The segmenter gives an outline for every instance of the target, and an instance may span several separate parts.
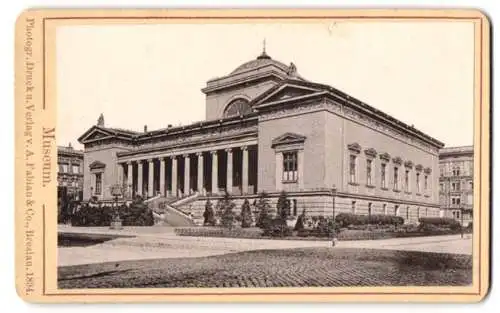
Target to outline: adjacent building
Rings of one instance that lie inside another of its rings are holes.
[[[257,58],[241,64],[225,76],[209,80],[202,91],[206,96],[206,119],[189,125],[150,130],[145,126],[142,132],[107,126],[102,115],[78,140],[84,145],[84,171],[83,199],[94,197],[102,201],[112,200],[111,185],[121,185],[126,199],[136,195],[169,199],[185,199],[177,202],[179,210],[201,216],[206,198],[218,198],[227,190],[238,204],[246,198],[255,199],[258,192],[265,191],[274,204],[280,191],[287,191],[291,204],[291,215],[300,214],[304,208],[310,215],[330,215],[345,212],[360,214],[393,214],[401,216],[409,223],[416,223],[421,216],[439,216],[439,149],[443,147],[443,143],[381,111],[333,87],[308,80],[299,75],[293,62],[288,65],[273,59],[264,51]]]
[[[64,198],[68,200],[83,200],[83,166],[84,152],[81,150],[76,150],[70,144],[67,146],[58,146],[58,170],[57,174],[58,196],[59,199]]]
[[[461,221],[466,225],[472,221],[473,211],[473,176],[474,172],[473,151],[473,146],[461,146],[459,147],[448,147],[440,150],[439,161],[439,167],[440,171],[439,184],[440,202],[442,210],[442,216],[454,218]]]

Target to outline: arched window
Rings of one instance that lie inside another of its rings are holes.
[[[224,117],[228,117],[241,115],[245,115],[251,112],[251,108],[248,100],[241,98],[239,98],[234,100],[228,105],[224,111]]]

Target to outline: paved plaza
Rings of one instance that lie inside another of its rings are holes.
[[[110,230],[109,228],[93,227],[59,227],[59,232],[79,234],[98,234],[128,236],[114,239],[97,244],[83,247],[58,247],[58,266],[64,266],[108,262],[148,259],[171,258],[189,258],[202,257],[257,250],[304,248],[331,248],[331,242],[325,241],[281,240],[200,237],[181,237],[174,234],[173,229],[168,227],[126,228],[122,230]],[[471,235],[467,235],[462,240],[459,235],[447,236],[425,237],[359,241],[341,241],[336,243],[336,248],[358,248],[429,252],[472,255],[472,240]]]

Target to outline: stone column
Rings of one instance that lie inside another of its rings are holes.
[[[197,153],[198,158],[198,162],[197,181],[197,191],[201,194],[203,191],[204,173],[204,159],[202,151]]]
[[[276,191],[278,191],[282,190],[282,185],[283,165],[283,153],[279,152],[275,154],[275,185]]]
[[[304,150],[299,150],[297,154],[297,168],[298,184],[298,188],[299,190],[303,190],[304,188]],[[372,182],[374,178],[373,175],[373,169],[372,171]]]
[[[218,155],[217,150],[210,152],[212,156],[212,191],[211,189],[212,194],[214,194],[218,193]]]
[[[228,193],[232,193],[233,183],[233,163],[232,148],[229,148],[225,150],[227,153],[227,172],[226,189]]]
[[[176,197],[178,196],[177,183],[177,160],[176,156],[171,156],[172,164],[172,173],[171,177],[172,181],[171,187],[172,185],[172,194],[175,198]]]
[[[242,193],[247,195],[248,191],[248,172],[249,156],[248,147],[243,145],[242,150],[243,155],[242,158]]]
[[[124,176],[124,167],[123,163],[118,163],[117,183],[118,185],[123,186]]]
[[[184,157],[184,190],[183,194],[186,195],[188,195],[190,191],[190,158],[189,154],[185,154]]]
[[[160,190],[161,196],[165,196],[165,177],[166,171],[165,173],[166,165],[165,163],[166,161],[164,157],[160,158],[160,182],[159,187],[160,185]]]
[[[149,197],[153,197],[154,195],[154,160],[152,159],[148,159],[149,166],[148,175],[148,195]]]
[[[133,177],[133,164],[130,160],[129,162],[127,162],[128,167],[127,178],[127,192],[129,197],[132,197]]]
[[[138,160],[138,176],[137,191],[138,195],[143,195],[143,165],[142,160]]]

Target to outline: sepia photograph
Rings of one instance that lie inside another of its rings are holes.
[[[118,18],[81,20],[49,19],[44,23],[46,54],[46,105],[54,107],[54,134],[44,127],[43,138],[54,138],[53,172],[46,173],[53,186],[45,196],[55,193],[58,200],[44,206],[44,267],[54,267],[54,279],[43,288],[65,293],[128,289],[185,290],[274,290],[285,287],[300,291],[312,287],[329,288],[362,287],[416,288],[450,287],[465,291],[480,285],[479,254],[480,192],[479,141],[478,66],[479,57],[478,30],[483,30],[477,19],[355,18],[341,17],[268,18],[243,14],[237,18]]]

